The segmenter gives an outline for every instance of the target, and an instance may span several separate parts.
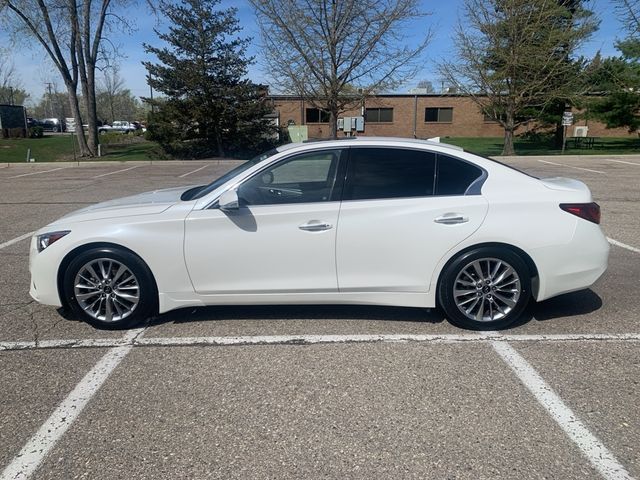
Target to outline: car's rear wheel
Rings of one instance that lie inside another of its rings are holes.
[[[531,282],[529,269],[521,257],[511,250],[495,248],[479,248],[459,255],[445,267],[439,286],[439,302],[451,323],[463,328],[482,330],[504,328],[518,320],[531,297]]]
[[[115,248],[98,248],[81,253],[68,266],[64,275],[64,287],[65,297],[74,312],[82,319],[99,328],[114,329],[131,327],[152,315],[155,309],[157,295],[152,275],[145,263],[137,256],[127,251]]]

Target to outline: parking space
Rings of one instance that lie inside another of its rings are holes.
[[[73,210],[100,201],[159,188],[204,183],[236,165],[231,162],[186,162],[73,165],[12,165],[0,170],[0,386],[0,470],[10,464],[19,469],[0,473],[1,480],[20,470],[20,450],[100,359],[126,344],[128,349],[102,371],[105,385],[95,384],[82,394],[88,404],[46,448],[36,447],[27,459],[36,463],[33,478],[376,478],[640,478],[640,418],[636,412],[640,389],[640,331],[638,327],[640,260],[640,218],[636,212],[640,196],[640,158],[518,158],[510,163],[536,176],[568,176],[585,181],[602,207],[604,232],[613,242],[608,272],[590,289],[531,305],[522,323],[503,333],[479,335],[453,328],[438,310],[358,306],[215,307],[182,309],[154,318],[136,338],[123,332],[98,330],[31,301],[28,292],[28,238],[19,238]],[[591,440],[581,443],[527,383],[530,379],[496,350],[495,343],[514,349],[558,398]]]
[[[16,351],[0,353],[0,383],[2,390],[0,397],[0,465],[6,466],[47,419],[53,410],[66,396],[104,353],[98,348],[60,352],[55,350],[22,352]]]
[[[433,478],[490,478],[525,475],[541,455],[547,460],[540,476],[571,478],[597,478],[589,464],[522,388],[488,346],[359,345],[267,346],[227,348],[139,348],[128,356],[52,454],[37,478],[64,478],[82,470],[89,478],[147,478],[188,476],[192,478],[346,478],[423,478],[426,471]],[[483,369],[468,368],[482,363]]]
[[[640,442],[640,430],[638,426],[638,395],[640,391],[640,345],[614,342],[605,344],[589,343],[576,343],[569,345],[547,344],[528,344],[519,346],[519,350],[534,366],[560,396],[573,407],[574,411],[596,435],[616,453],[619,461],[624,464],[634,477],[640,478],[640,458],[638,446]]]

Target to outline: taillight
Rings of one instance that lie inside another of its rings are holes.
[[[600,207],[597,203],[594,202],[590,203],[563,203],[558,206],[562,209],[567,212],[594,223],[599,225],[601,217]]]

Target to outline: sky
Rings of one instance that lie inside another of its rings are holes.
[[[418,43],[427,29],[432,31],[432,39],[423,56],[423,68],[416,78],[399,88],[397,92],[405,92],[416,85],[419,80],[430,80],[438,90],[441,82],[436,70],[437,61],[455,55],[451,35],[461,13],[464,0],[422,0],[422,9],[430,14],[414,24],[410,30],[408,41]],[[163,19],[155,17],[140,0],[138,8],[125,12],[134,29],[130,32],[117,32],[110,37],[114,43],[120,46],[124,56],[120,61],[120,75],[134,96],[149,96],[149,88],[146,83],[146,71],[141,62],[155,59],[145,54],[142,44],[160,45],[153,28],[163,29]],[[33,47],[10,48],[10,56],[21,84],[31,95],[26,105],[37,103],[45,91],[45,82],[52,82],[56,91],[64,91],[64,84],[56,70],[36,42],[28,42]],[[610,0],[592,0],[590,8],[595,12],[601,23],[600,28],[588,43],[582,46],[580,54],[591,57],[599,50],[603,56],[616,55],[614,42],[624,36]],[[253,38],[247,54],[260,59],[260,36],[254,11],[247,0],[222,0],[220,8],[234,7],[238,8],[238,18],[243,29],[240,36]],[[265,75],[259,62],[249,68],[248,77],[254,82],[265,83]],[[0,46],[9,47],[8,33],[0,31]]]

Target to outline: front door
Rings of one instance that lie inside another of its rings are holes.
[[[194,211],[187,217],[185,229],[185,259],[196,292],[203,294],[259,294],[337,292],[337,279],[335,259],[335,245],[339,210],[340,186],[336,180],[344,151],[338,149],[324,149],[288,157],[262,170],[243,182],[237,189],[241,207],[235,212],[224,212],[217,208]]]

